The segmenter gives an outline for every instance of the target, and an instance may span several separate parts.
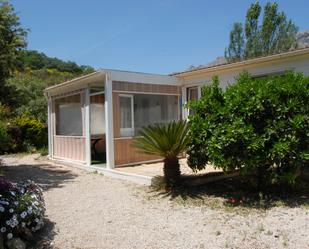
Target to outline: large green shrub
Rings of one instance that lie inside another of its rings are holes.
[[[219,87],[218,78],[214,78],[213,84],[203,88],[201,100],[189,103],[189,107],[193,110],[194,115],[190,117],[190,130],[191,142],[188,152],[189,156],[188,161],[189,166],[195,170],[203,169],[207,163],[211,163],[216,167],[222,168],[225,172],[239,170],[244,174],[256,174],[259,178],[259,182],[276,183],[286,182],[290,184],[294,183],[300,171],[309,166],[309,78],[297,73],[288,73],[284,75],[254,79],[247,74],[243,74],[237,79],[235,84],[230,86],[223,92]]]
[[[2,153],[7,152],[10,150],[11,141],[11,138],[7,131],[6,126],[6,124],[2,121],[0,121],[0,154],[4,154]]]
[[[13,120],[13,124],[20,128],[22,139],[23,141],[26,146],[29,145],[39,148],[47,145],[47,128],[45,124],[27,114],[23,114],[23,115],[17,117]]]

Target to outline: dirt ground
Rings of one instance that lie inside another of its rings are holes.
[[[158,194],[151,189],[101,175],[82,171],[74,168],[56,165],[39,158],[38,155],[0,156],[3,163],[2,174],[13,181],[32,179],[43,187],[46,206],[46,226],[40,234],[41,239],[35,248],[48,248],[71,249],[76,248],[128,249],[132,248],[141,249],[150,249],[169,248],[178,249],[209,248],[214,249],[223,248],[256,249],[277,248],[304,249],[309,248],[309,210],[307,205],[300,205],[292,207],[282,206],[261,210],[253,209],[245,212],[217,207],[213,205],[188,205],[185,200],[178,202],[166,196]]]

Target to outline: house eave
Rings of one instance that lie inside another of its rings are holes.
[[[197,75],[207,73],[212,73],[221,71],[226,70],[231,70],[240,68],[246,65],[253,65],[261,63],[265,63],[293,57],[297,56],[308,55],[309,55],[309,47],[301,49],[300,49],[283,53],[279,54],[271,55],[263,57],[255,58],[247,60],[231,63],[209,67],[191,70],[192,71],[187,71],[176,73],[171,74],[171,76],[180,77],[184,77]]]

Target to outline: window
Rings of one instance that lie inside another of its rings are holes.
[[[104,94],[97,94],[99,95],[90,96],[90,127],[91,135],[100,135],[105,134],[105,108],[104,101],[105,99]]]
[[[179,119],[179,107],[180,105],[178,96],[166,95],[135,94],[133,95],[120,95],[120,133],[121,137],[125,137],[137,135],[141,128],[151,124],[172,122],[171,121]]]
[[[187,91],[187,99],[188,101],[193,100],[197,100],[198,98],[198,87],[190,87],[192,88],[188,88]]]
[[[187,101],[196,100],[199,98],[199,88],[197,87],[190,87],[192,88],[187,88]],[[190,108],[189,111],[189,115],[193,115],[194,113]]]
[[[120,133],[121,137],[130,137],[134,135],[133,113],[133,96],[131,95],[120,95]]]
[[[59,98],[55,100],[56,122],[56,135],[71,136],[82,136],[83,134],[82,118],[81,97],[80,93],[75,95],[67,96],[68,97]]]
[[[134,97],[134,121],[135,135],[137,135],[140,129],[151,124],[158,123],[166,123],[175,120],[179,119],[179,105],[178,96],[162,95],[155,95],[139,94],[135,94]]]

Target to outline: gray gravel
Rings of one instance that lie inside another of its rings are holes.
[[[99,175],[65,167],[51,166],[42,161],[34,160],[31,156],[20,158],[2,158],[6,164],[25,165],[20,176],[15,172],[11,177],[31,177],[43,185],[47,211],[47,217],[53,226],[47,235],[51,240],[51,245],[55,248],[67,249],[78,248],[97,248],[112,249],[147,248],[151,249],[164,248],[181,248],[185,249],[196,248],[229,248],[250,249],[283,248],[304,249],[309,248],[309,209],[305,207],[290,208],[286,207],[278,207],[262,212],[254,211],[238,214],[222,209],[215,209],[205,206],[184,206],[166,198],[160,197],[153,198],[153,193],[149,193],[149,189],[126,182]],[[10,174],[11,169],[6,169],[6,174]]]

